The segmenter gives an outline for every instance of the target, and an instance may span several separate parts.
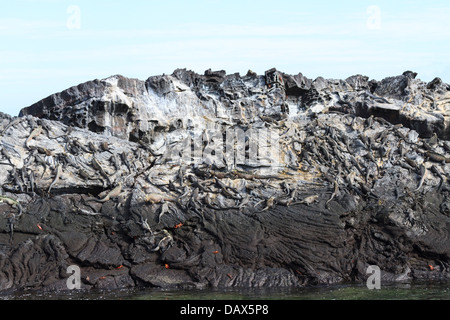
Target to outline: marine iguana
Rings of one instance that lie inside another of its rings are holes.
[[[102,199],[92,198],[87,199],[86,201],[95,201],[100,203],[104,203],[108,201],[112,198],[118,197],[121,193],[122,191],[123,183],[121,182],[119,182],[117,186],[113,189],[103,198]]]
[[[26,148],[29,149],[29,142],[35,137],[41,134],[42,132],[43,127],[42,126],[38,126],[38,127],[34,129],[26,140],[25,143]]]
[[[13,199],[5,196],[0,196],[0,203],[4,202],[14,207],[14,206],[16,207],[18,211],[18,216],[16,217],[20,217],[22,215],[23,211],[23,209],[19,201]]]

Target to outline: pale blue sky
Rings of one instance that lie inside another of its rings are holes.
[[[344,78],[359,73],[378,80],[410,70],[418,72],[421,79],[429,81],[437,76],[450,83],[450,4],[448,0],[418,1],[391,0],[387,1],[321,1],[261,0],[257,1],[235,0],[145,1],[93,0],[16,0],[0,2],[0,111],[15,115],[23,108],[49,95],[85,81],[117,74],[144,80],[150,76],[164,73],[169,74],[176,68],[187,68],[200,73],[209,68],[245,74],[249,68],[260,74],[273,67],[290,74],[301,72],[308,77]]]

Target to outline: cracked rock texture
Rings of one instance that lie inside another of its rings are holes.
[[[450,231],[450,148],[447,112],[450,107],[450,87],[437,78],[429,83],[422,82],[413,71],[378,81],[359,75],[340,80],[288,75],[273,69],[260,76],[250,70],[245,76],[208,70],[202,75],[179,68],[170,75],[154,76],[144,81],[118,76],[87,82],[48,97],[22,110],[18,118],[0,113],[0,292],[30,290],[67,290],[68,266],[80,266],[82,288],[116,289],[138,287],[187,288],[222,287],[287,287],[356,281],[365,282],[368,265],[379,265],[384,281],[406,281],[416,279],[441,280],[449,278]]]

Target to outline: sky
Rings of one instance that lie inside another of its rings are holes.
[[[182,0],[126,0],[12,0],[0,2],[0,111],[17,116],[20,110],[52,94],[93,79],[102,79],[116,74],[144,80],[153,75],[170,74],[177,68],[185,68],[201,73],[210,68],[214,70],[226,70],[228,74],[238,72],[245,75],[249,69],[261,74],[273,67],[289,74],[302,74],[313,79],[319,77],[344,79],[352,75],[361,74],[377,80],[401,74],[408,69],[419,73],[418,77],[424,81],[439,77],[450,84],[450,2],[446,0],[421,1],[415,0],[376,1],[352,0],[331,1],[269,0]]]

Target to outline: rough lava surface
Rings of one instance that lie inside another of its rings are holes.
[[[437,78],[428,84],[416,78],[417,74],[411,71],[379,81],[357,74],[345,80],[309,79],[300,74],[292,76],[272,69],[262,76],[250,71],[244,76],[208,70],[202,75],[179,68],[170,75],[154,76],[144,81],[118,76],[87,82],[53,95],[23,109],[18,118],[0,113],[0,292],[67,290],[68,266],[80,267],[82,288],[119,289],[137,287],[182,288],[229,287],[285,287],[366,281],[368,265],[380,266],[383,281],[448,280],[450,249],[450,133],[448,115],[450,111],[450,86]]]

